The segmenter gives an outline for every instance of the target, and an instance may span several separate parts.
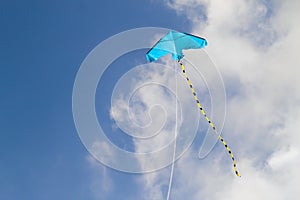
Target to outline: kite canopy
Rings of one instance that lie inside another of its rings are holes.
[[[147,60],[151,62],[157,60],[161,57],[171,53],[174,60],[178,60],[182,59],[184,55],[183,56],[182,50],[185,49],[194,49],[203,48],[207,45],[207,41],[203,38],[193,35],[187,33],[177,32],[173,30],[170,30],[168,34],[167,34],[163,37],[147,52],[146,56]]]

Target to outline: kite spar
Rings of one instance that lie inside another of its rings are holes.
[[[146,57],[148,61],[152,62],[158,60],[159,58],[168,54],[172,54],[172,59],[178,61],[181,67],[184,76],[190,88],[194,98],[201,113],[209,124],[218,138],[226,149],[230,156],[232,160],[234,172],[239,178],[241,174],[237,171],[236,160],[232,152],[227,144],[224,139],[217,130],[213,123],[207,115],[202,106],[198,98],[190,79],[189,78],[186,73],[185,67],[181,62],[181,60],[184,56],[182,52],[183,49],[196,49],[203,48],[207,45],[207,41],[203,38],[193,35],[186,33],[179,32],[171,30],[163,37],[147,52]]]

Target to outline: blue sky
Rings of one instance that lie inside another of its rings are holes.
[[[137,185],[126,184],[131,179],[126,176],[118,178],[120,173],[112,170],[106,169],[115,179],[115,188],[108,198],[100,197],[94,194],[96,189],[91,189],[91,185],[98,179],[102,178],[97,169],[90,166],[86,158],[88,154],[77,135],[72,116],[72,90],[75,77],[81,63],[87,54],[101,41],[119,32],[136,27],[153,26],[181,29],[187,29],[189,24],[185,17],[179,16],[172,10],[153,1],[82,1],[78,0],[66,1],[2,1],[0,6],[1,42],[0,58],[1,72],[1,93],[0,160],[0,199],[121,199],[113,196],[118,196],[139,194]]]
[[[223,134],[233,149],[238,161],[238,166],[243,178],[238,179],[234,176],[226,152],[220,144],[203,160],[197,159],[199,140],[195,142],[197,147],[191,149],[176,163],[172,190],[170,199],[208,199],[215,200],[223,198],[234,200],[295,199],[299,196],[298,188],[300,177],[298,170],[300,162],[299,134],[300,106],[299,67],[300,29],[298,23],[300,5],[299,1],[250,1],[244,0],[220,1],[216,0],[112,1],[53,1],[5,1],[0,2],[0,71],[1,76],[0,125],[0,199],[72,199],[76,200],[87,199],[91,200],[114,199],[141,199],[150,200],[165,199],[170,172],[169,167],[155,173],[142,175],[123,173],[104,166],[92,158],[80,140],[74,124],[72,112],[72,93],[74,81],[81,64],[90,51],[101,42],[113,35],[129,29],[149,26],[162,27],[199,34],[208,40],[207,52],[218,68],[223,80],[227,95],[226,104],[226,121]],[[113,63],[104,74],[97,89],[96,108],[99,121],[109,138],[119,146],[133,150],[147,150],[148,146],[125,137],[121,137],[121,131],[115,127],[115,122],[125,120],[123,115],[116,116],[112,115],[110,100],[112,90],[120,76],[143,59],[145,51],[141,50],[124,55]],[[164,103],[168,99],[157,95],[158,91],[149,89],[150,96],[143,94],[139,96],[143,103],[159,101]],[[168,73],[158,75],[157,71],[153,70],[135,83],[141,83],[153,77],[160,80],[168,80]],[[207,88],[196,87],[205,107],[209,110],[211,102],[206,97]],[[185,57],[194,63],[200,63],[199,55],[187,52]],[[217,87],[214,76],[207,76],[208,87]],[[202,81],[195,74],[193,79],[196,86]],[[160,145],[162,141],[158,140],[153,146]],[[182,128],[189,127],[183,123]]]

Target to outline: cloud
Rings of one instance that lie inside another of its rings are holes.
[[[156,64],[145,66],[137,67],[130,71],[119,80],[119,84],[115,88],[112,103],[111,116],[115,121],[119,128],[128,134],[133,136],[133,143],[135,152],[149,154],[149,156],[142,158],[136,157],[139,163],[141,169],[159,169],[165,166],[172,161],[173,147],[172,142],[174,142],[176,122],[179,127],[181,123],[187,121],[187,129],[190,133],[186,134],[184,138],[189,140],[179,140],[177,145],[179,152],[192,141],[193,132],[197,129],[199,114],[195,109],[190,109],[190,107],[194,108],[194,104],[193,99],[185,98],[190,95],[189,89],[185,84],[183,78],[177,80],[183,84],[178,84],[178,90],[182,91],[181,95],[175,98],[175,88],[174,69],[169,67],[174,65],[174,62],[164,65],[156,66]],[[163,199],[165,194],[163,188],[167,188],[169,173],[167,169],[153,173],[148,173],[137,179],[138,184],[143,186],[143,195],[144,199]],[[151,159],[150,153],[157,152],[158,157]],[[177,120],[176,115],[175,101],[179,101],[177,112]],[[181,137],[183,138],[184,133],[180,133]]]
[[[268,161],[269,166],[274,170],[285,170],[286,166],[295,166],[300,163],[296,163],[299,162],[300,152],[296,147],[291,147],[293,148],[288,148],[279,150],[272,155]]]
[[[181,15],[185,14],[194,23],[192,32],[207,38],[209,43],[207,50],[210,56],[218,66],[222,74],[228,94],[227,102],[227,116],[225,128],[223,132],[238,157],[238,166],[242,175],[241,179],[234,177],[225,151],[219,146],[206,159],[199,161],[193,156],[195,152],[189,151],[176,165],[172,195],[173,199],[181,199],[185,198],[192,199],[255,199],[297,199],[300,174],[297,169],[300,162],[299,150],[298,146],[300,138],[299,134],[300,108],[300,82],[298,76],[300,72],[298,55],[300,44],[299,34],[300,28],[298,24],[300,4],[298,1],[250,1],[242,0],[226,1],[214,0],[210,1],[200,0],[175,0],[164,2]],[[197,12],[202,12],[204,8],[204,12],[205,18],[197,16]]]

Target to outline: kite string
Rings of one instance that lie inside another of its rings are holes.
[[[236,161],[233,154],[225,141],[217,131],[215,126],[211,120],[209,119],[204,110],[201,104],[200,103],[195,91],[190,80],[187,75],[185,69],[184,65],[182,64],[180,60],[178,60],[178,63],[181,65],[182,71],[193,94],[193,95],[198,107],[200,110],[202,114],[205,118],[206,120],[212,128],[214,132],[218,137],[218,138],[222,143],[231,157],[235,174],[239,177],[240,177],[240,173],[237,170],[236,165]]]
[[[175,125],[174,140],[174,144],[173,155],[171,169],[170,177],[169,182],[167,196],[167,200],[169,200],[171,192],[172,184],[173,180],[174,168],[175,163],[176,147],[177,134],[178,122],[178,113],[177,96],[178,91],[177,74],[176,65],[174,65],[175,81]]]

